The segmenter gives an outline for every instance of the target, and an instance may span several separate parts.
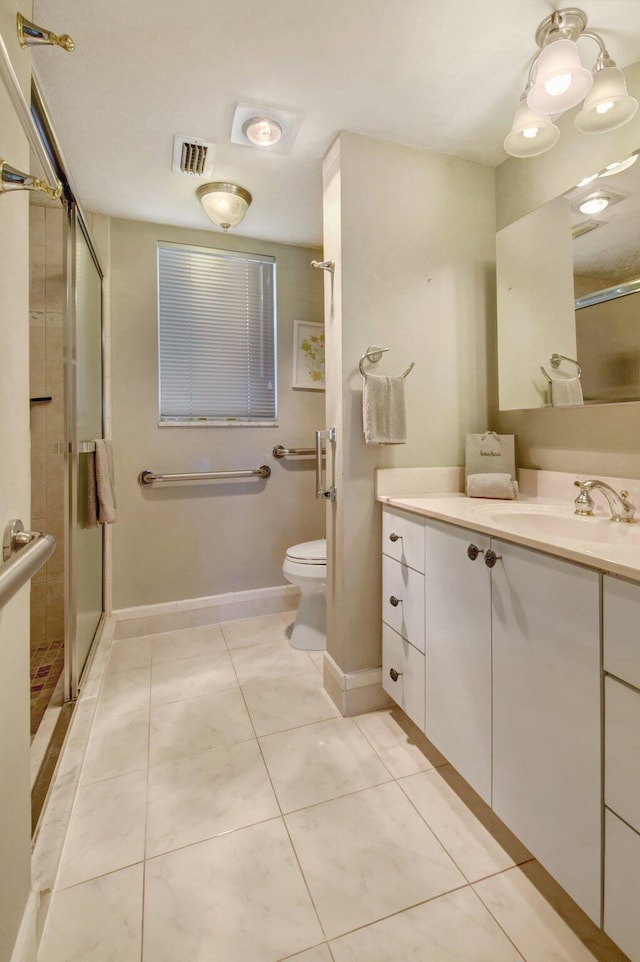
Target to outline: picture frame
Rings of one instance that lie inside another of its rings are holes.
[[[325,390],[325,340],[324,325],[295,319],[294,323],[293,346],[293,376],[292,385],[293,389],[315,390]]]

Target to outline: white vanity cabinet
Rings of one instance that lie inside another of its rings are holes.
[[[383,553],[383,686],[438,748],[597,924],[601,921],[601,852],[602,824],[600,610],[599,572],[489,537],[466,528],[385,508]],[[389,598],[402,590],[401,604],[389,607]],[[414,618],[423,603],[423,623],[417,629]],[[490,549],[497,557],[492,568],[485,563]],[[423,570],[405,564],[409,558]]]
[[[383,647],[383,688],[419,727],[424,731],[425,705],[424,607],[424,522],[421,518],[390,508],[383,512],[383,558],[382,591]]]
[[[604,721],[605,747],[604,770],[605,836],[604,929],[633,962],[640,962],[640,591],[640,585],[606,576],[603,580],[603,664],[606,673],[604,683]]]
[[[484,563],[484,552],[491,546],[489,537],[430,520],[425,526],[426,564],[425,591],[426,613],[425,639],[426,647],[426,712],[425,731],[428,737],[487,803],[491,803],[491,571]]]
[[[601,911],[601,712],[599,573],[529,549],[492,539],[492,547],[498,558],[492,573],[493,685],[493,809],[598,925]]]

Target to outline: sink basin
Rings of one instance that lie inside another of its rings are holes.
[[[640,546],[640,523],[617,523],[604,516],[583,517],[575,514],[572,507],[564,507],[560,505],[525,504],[512,503],[503,505],[478,508],[478,519],[483,519],[509,533],[544,541],[593,543],[616,546]]]

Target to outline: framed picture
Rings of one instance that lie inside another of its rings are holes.
[[[325,390],[325,342],[324,325],[296,320],[294,324],[293,359],[293,388],[301,389],[320,390]]]

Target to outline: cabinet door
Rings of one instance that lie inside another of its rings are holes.
[[[640,903],[640,836],[608,810],[605,810],[605,884],[604,907],[604,930],[630,958],[631,962],[640,962],[640,914],[638,910]]]
[[[473,562],[466,553],[471,542],[483,550],[489,547],[489,538],[451,525],[429,522],[426,527],[425,627],[426,677],[426,734],[484,800],[491,804],[491,674],[490,569],[485,566],[482,553]]]
[[[599,574],[527,549],[493,540],[492,548],[500,558],[494,567],[492,589],[494,708],[493,809],[594,921],[599,924],[601,876],[601,800]]]

